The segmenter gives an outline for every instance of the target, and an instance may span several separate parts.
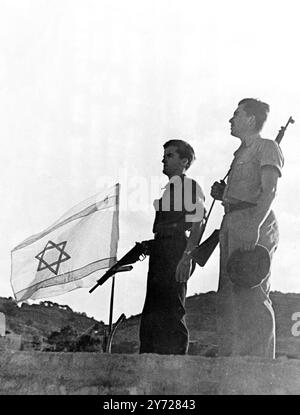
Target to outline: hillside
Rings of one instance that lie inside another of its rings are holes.
[[[13,300],[0,297],[0,311],[6,315],[6,324],[8,332],[22,335],[22,350],[34,349],[39,350],[47,350],[49,336],[54,333],[57,337],[59,331],[64,329],[60,337],[69,336],[73,338],[79,337],[84,333],[93,333],[98,339],[97,350],[101,351],[100,344],[103,340],[104,334],[108,327],[102,322],[98,322],[82,313],[74,312],[70,307],[47,301],[32,305],[23,304],[20,308]],[[217,349],[215,311],[216,292],[207,293],[188,297],[186,302],[187,314],[187,322],[190,332],[190,343],[189,354],[193,354],[209,356],[215,356]],[[300,294],[285,294],[278,292],[272,292],[271,297],[276,315],[277,355],[293,358],[300,358],[300,332],[293,335],[292,328],[297,322],[291,318],[296,313],[300,313]],[[140,316],[136,315],[129,318],[120,324],[113,339],[112,348],[112,353],[137,353],[139,348],[138,332]]]
[[[79,335],[85,332],[95,326],[102,333],[105,327],[104,322],[98,322],[93,318],[87,317],[85,313],[78,313],[73,311],[69,306],[56,303],[49,301],[44,301],[37,304],[29,305],[25,303],[19,306],[10,298],[4,298],[0,297],[0,312],[4,313],[6,318],[6,329],[7,333],[13,333],[22,336],[22,350],[28,350],[32,349],[43,350],[47,345],[47,339],[51,333],[59,332],[63,328],[67,327],[72,329],[74,335]]]

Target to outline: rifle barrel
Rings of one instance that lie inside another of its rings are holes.
[[[279,131],[275,140],[279,145],[280,143],[281,142],[287,128],[290,123],[292,124],[295,123],[294,119],[290,116],[285,126],[282,126]]]

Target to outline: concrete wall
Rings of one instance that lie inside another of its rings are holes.
[[[145,395],[155,394],[159,395],[194,394],[300,394],[300,360],[279,359],[272,362],[257,358],[208,358],[197,356],[123,355],[113,354],[109,355],[94,353],[55,353],[18,351],[12,352],[5,351],[0,353],[0,394],[4,395],[13,394],[76,394]]]

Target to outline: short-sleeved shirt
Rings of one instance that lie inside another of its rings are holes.
[[[271,140],[258,137],[248,144],[242,144],[234,154],[234,158],[230,170],[226,187],[223,196],[223,201],[229,203],[234,203],[238,201],[243,201],[256,204],[262,192],[261,175],[261,169],[265,166],[271,166],[277,169],[280,177],[284,161],[282,153],[276,141]]]
[[[204,216],[204,194],[199,184],[194,180],[187,177],[184,175],[172,177],[167,185],[161,198],[154,200],[153,204],[156,211],[155,221],[153,227],[153,232],[157,233],[157,225],[161,225],[172,228],[173,226],[182,231],[190,229],[193,222],[201,222]]]

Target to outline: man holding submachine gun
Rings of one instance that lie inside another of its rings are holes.
[[[185,321],[185,301],[187,286],[187,282],[193,271],[195,264],[190,255],[198,244],[201,236],[204,213],[204,196],[201,188],[196,181],[186,176],[186,172],[195,159],[194,149],[184,140],[170,140],[164,144],[163,172],[169,179],[161,198],[154,201],[154,205],[156,213],[153,227],[154,239],[138,243],[108,271],[104,275],[90,291],[91,292],[99,285],[103,284],[106,280],[117,272],[129,269],[129,265],[149,254],[149,266],[146,296],[141,318],[140,329],[140,353],[177,354],[186,354],[188,347],[188,331]]]

